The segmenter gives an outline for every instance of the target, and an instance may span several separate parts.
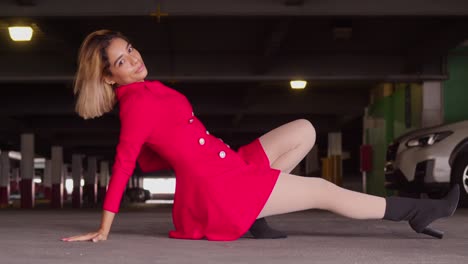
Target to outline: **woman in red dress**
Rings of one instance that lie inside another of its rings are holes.
[[[457,207],[459,192],[458,186],[454,186],[444,199],[438,200],[391,197],[384,198],[346,190],[320,178],[302,177],[290,174],[291,170],[301,161],[314,145],[316,135],[313,125],[305,119],[296,120],[276,128],[235,151],[220,139],[209,133],[194,112],[186,96],[156,81],[146,81],[147,70],[140,54],[123,35],[117,32],[102,30],[91,33],[85,40],[80,49],[78,70],[76,75],[75,92],[77,96],[76,111],[85,119],[98,117],[111,110],[118,100],[121,130],[111,177],[104,204],[100,228],[96,232],[61,239],[65,241],[98,241],[107,239],[115,215],[118,211],[123,192],[137,161],[144,172],[165,168],[174,169],[177,179],[173,210],[173,221],[175,230],[169,232],[170,237],[183,239],[236,240],[249,230],[258,238],[276,238],[285,236],[280,232],[269,228],[263,217],[314,208],[326,210],[355,219],[386,219],[396,221],[407,220],[416,232],[441,237],[441,233],[427,226],[436,219],[452,215]]]

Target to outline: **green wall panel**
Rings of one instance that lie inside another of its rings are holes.
[[[449,80],[444,82],[443,96],[444,98],[444,123],[450,123],[468,119],[468,105],[467,101],[468,95],[468,47],[464,47],[455,50],[450,53],[448,59],[448,64]]]
[[[422,88],[421,84],[405,84],[395,84],[393,92],[391,95],[377,99],[373,104],[369,106],[369,116],[374,119],[374,126],[366,130],[366,134],[367,144],[371,144],[373,148],[373,167],[371,172],[367,176],[367,192],[371,194],[382,196],[391,195],[393,192],[386,190],[384,186],[385,177],[383,169],[385,165],[386,151],[388,144],[395,138],[409,131],[420,127],[422,108]],[[407,86],[410,92],[410,117],[411,122],[408,128],[406,124],[406,113],[405,109],[406,93]]]

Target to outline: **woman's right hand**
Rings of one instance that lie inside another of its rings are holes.
[[[66,242],[83,241],[90,241],[94,242],[103,241],[107,240],[108,235],[110,231],[113,220],[115,216],[115,213],[108,211],[104,210],[102,215],[101,224],[100,228],[95,232],[74,236],[66,238],[62,238],[61,240]]]
[[[66,238],[62,238],[61,240],[66,242],[83,241],[90,241],[94,242],[103,241],[107,240],[108,234],[102,230],[98,230],[98,231],[80,235],[70,237]]]

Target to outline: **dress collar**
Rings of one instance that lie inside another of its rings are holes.
[[[118,100],[119,100],[129,92],[139,88],[139,87],[143,87],[147,85],[149,83],[146,80],[142,82],[136,82],[125,85],[120,86],[115,89],[115,92]]]

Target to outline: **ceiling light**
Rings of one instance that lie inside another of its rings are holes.
[[[306,87],[307,83],[305,80],[292,80],[291,82],[290,80],[290,85],[292,89],[304,89]]]
[[[27,26],[28,27],[18,26],[13,26],[15,27],[11,27],[7,28],[9,29],[10,38],[15,41],[30,41],[32,37],[33,31],[33,30],[31,27]]]
[[[9,158],[17,160],[21,160],[22,155],[21,154],[20,152],[16,151],[10,151],[8,152]]]

